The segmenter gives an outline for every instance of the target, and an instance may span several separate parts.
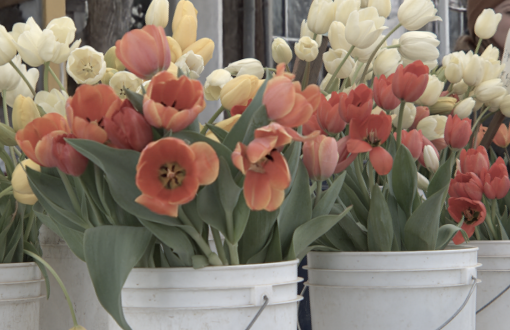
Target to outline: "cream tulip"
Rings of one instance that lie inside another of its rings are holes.
[[[335,18],[336,9],[337,5],[333,0],[313,0],[309,10],[307,21],[308,28],[315,34],[325,34],[328,30],[330,25]]]
[[[197,14],[198,12],[191,1],[184,0],[180,0],[177,5],[175,11],[172,23],[173,38],[180,44],[181,49],[185,49],[197,40],[197,33],[198,25]]]
[[[26,167],[30,168],[40,173],[41,169],[40,165],[29,159],[25,159],[19,164],[18,164],[13,172],[11,181],[13,189],[13,195],[16,200],[21,203],[27,205],[34,205],[38,200],[32,190],[27,177],[26,171]]]
[[[57,64],[61,64],[67,60],[70,54],[70,52],[79,47],[81,40],[76,41],[71,45],[75,37],[76,28],[74,22],[71,18],[63,16],[65,17],[55,18],[51,21],[43,32],[44,35],[48,30],[53,32],[56,41],[55,43],[55,47],[53,51],[53,55],[51,59],[47,59],[41,55],[46,61],[50,61]]]
[[[142,85],[140,85],[136,91],[136,93],[142,95],[146,94],[147,88],[151,81],[152,80],[147,80],[142,83]]]
[[[275,63],[279,64],[282,63],[288,64],[292,60],[293,54],[291,49],[287,42],[283,39],[281,38],[277,38],[273,40],[272,47],[272,57]]]
[[[105,73],[101,79],[101,83],[107,85],[109,85],[109,83],[112,77],[119,71],[115,69],[107,67]]]
[[[17,85],[14,89],[7,91],[6,96],[6,101],[8,106],[13,107],[15,100],[18,95],[22,95],[28,97],[34,97],[34,96],[24,80],[20,78]],[[12,59],[13,64],[14,63],[27,79],[34,90],[35,90],[40,74],[38,68],[31,68],[27,72],[26,65],[22,64],[21,56],[17,55]]]
[[[430,22],[435,21],[443,21],[439,16],[435,16],[437,12],[437,10],[431,0],[405,0],[400,6],[398,12],[398,20],[407,30],[411,31],[415,31],[420,29]]]
[[[505,95],[507,93],[506,89],[502,84],[501,79],[493,79],[481,83],[479,86],[474,89],[474,94],[477,100],[486,104],[493,100]]]
[[[168,25],[169,17],[169,0],[152,0],[150,4],[146,13],[145,18],[146,25],[151,25],[160,26],[164,28]]]
[[[500,62],[499,60],[487,59],[481,57],[483,61],[484,73],[484,77],[483,75],[482,81],[485,81],[498,78],[502,75],[501,74],[505,68],[505,65]]]
[[[376,49],[376,48],[384,38],[383,34],[376,39],[376,40],[373,44],[366,48],[362,49],[355,47],[352,52],[351,55],[353,58],[357,58],[360,62],[367,63],[370,58],[372,54]],[[383,49],[378,49],[377,54],[379,54],[382,50]]]
[[[232,76],[231,76],[230,72],[224,69],[217,69],[212,72],[206,79],[204,88],[205,96],[206,100],[218,100],[220,97],[221,91],[225,84],[232,80]]]
[[[458,95],[462,95],[466,93],[468,91],[469,87],[462,79],[460,82],[453,85],[452,92]]]
[[[174,38],[167,36],[167,41],[169,45],[171,54],[171,61],[174,63],[181,57],[183,53],[181,47],[177,41]]]
[[[204,62],[203,57],[199,55],[194,53],[193,51],[189,51],[181,56],[176,62],[175,65],[183,71],[186,75],[192,79],[198,79],[200,76],[204,69]]]
[[[253,75],[241,75],[226,83],[223,87],[220,93],[220,99],[223,107],[229,110],[238,105],[247,105],[249,100],[253,98],[256,94],[259,88],[259,78]]]
[[[453,111],[453,114],[458,115],[460,119],[468,118],[472,113],[475,106],[476,102],[472,97],[468,97],[460,102],[456,105]]]
[[[463,72],[462,65],[465,54],[460,52],[454,52],[443,57],[442,64],[445,69],[444,73],[446,78],[450,83],[455,84],[462,80]]]
[[[444,133],[447,117],[442,115],[432,115],[422,119],[417,125],[417,129],[422,131],[422,133],[425,137],[431,141],[438,139],[444,138]]]
[[[294,50],[296,55],[299,59],[307,62],[311,62],[315,60],[319,53],[318,44],[313,40],[309,37],[303,37],[295,44],[295,48]]]
[[[135,92],[142,84],[142,79],[138,78],[137,76],[130,72],[124,71],[119,72],[115,73],[109,82],[109,86],[113,88],[115,92],[121,99],[127,99],[126,88],[133,92]]]
[[[429,106],[430,114],[435,115],[446,115],[450,114],[453,110],[457,102],[457,98],[444,96],[443,97],[439,97],[437,102],[431,106]]]
[[[15,42],[13,38],[7,31],[3,25],[0,25],[0,66],[6,64],[16,56],[17,52],[16,46]]]
[[[224,69],[230,72],[234,76],[249,75],[253,75],[260,79],[264,76],[264,68],[262,64],[259,60],[252,58],[247,58],[231,63]]]
[[[510,95],[506,95],[500,104],[500,109],[501,113],[507,117],[510,117]]]
[[[341,49],[333,50],[335,49],[330,49],[323,54],[323,59],[324,65],[328,73],[333,75],[347,54],[347,51]],[[351,73],[355,65],[354,59],[350,55],[343,65],[338,73],[337,72],[336,78],[343,79],[347,78]]]
[[[438,100],[444,88],[445,83],[440,81],[437,76],[433,75],[429,75],[429,79],[425,90],[421,97],[416,102],[421,105],[430,106],[434,105]]]
[[[424,191],[426,191],[428,188],[429,184],[429,180],[424,176],[421,173],[417,172],[417,180],[418,188]]]
[[[307,21],[305,20],[303,20],[301,24],[300,34],[300,38],[303,37],[307,36],[311,38],[315,37],[314,36],[314,33],[308,28]],[[322,43],[323,35],[321,34],[317,34],[314,40],[316,41],[319,47],[320,47]]]
[[[339,49],[350,50],[351,46],[347,41],[345,35],[345,30],[346,28],[344,24],[340,22],[336,21],[335,21],[330,25],[330,29],[328,31],[328,36],[330,43],[331,47],[336,50]]]
[[[502,14],[500,13],[496,14],[493,9],[484,9],[482,13],[478,17],[475,22],[474,31],[476,35],[481,39],[490,39],[493,37],[502,18]]]
[[[112,46],[104,55],[104,59],[106,63],[107,68],[111,68],[116,70],[119,71],[123,71],[126,69],[122,62],[117,58],[116,53],[116,46]]]
[[[439,51],[437,48],[440,43],[435,34],[430,32],[418,31],[411,32],[407,32],[402,35],[399,40],[400,47],[398,49],[402,56],[409,59],[414,61],[419,60],[423,62],[427,62],[436,60],[439,56]]]
[[[37,107],[32,98],[23,96],[24,95],[18,95],[14,102],[12,114],[12,122],[14,131],[18,131],[23,128],[33,120],[40,117],[40,114]]]
[[[374,74],[378,77],[384,75],[387,77],[392,74],[395,73],[398,66],[400,64],[401,58],[400,54],[397,49],[383,49],[377,56],[373,62],[374,66]]]
[[[387,17],[390,15],[391,11],[391,0],[369,0],[368,5],[370,7],[375,7],[377,10],[379,15],[383,17]]]
[[[215,47],[215,45],[214,41],[208,38],[201,38],[192,44],[182,51],[183,55],[191,51],[195,52],[194,53],[194,54],[202,56],[204,62],[204,66],[212,59]]]
[[[368,7],[359,11],[355,11],[350,14],[346,24],[345,34],[347,42],[356,47],[362,49],[370,47],[378,39],[382,32],[386,27],[382,26],[378,27],[376,26],[380,24],[375,20],[382,18],[378,16],[377,11],[374,7]]]
[[[61,91],[53,88],[50,92],[44,91],[39,91],[36,95],[34,100],[35,104],[42,108],[46,113],[56,113],[60,114],[65,117],[66,115],[66,103],[69,96],[65,91]]]
[[[11,64],[8,63],[1,66],[0,67],[0,92],[13,90],[17,87],[20,80],[21,80],[19,75],[16,71],[11,65]]]
[[[410,128],[413,124],[415,120],[416,116],[416,106],[412,103],[406,103],[404,109],[403,116],[402,129],[406,129]],[[398,127],[399,116],[400,106],[395,109],[391,111],[391,114],[395,116],[394,117],[392,116],[393,120],[392,122],[394,127]]]
[[[424,162],[427,169],[433,173],[437,172],[439,168],[439,160],[437,156],[436,152],[432,146],[428,145],[426,145],[423,150],[423,152]]]
[[[493,99],[492,99],[488,102],[487,103],[488,108],[489,106],[489,111],[492,112],[499,110],[501,102],[502,103],[504,99],[504,98],[507,94],[508,93],[504,93],[497,97]]]
[[[471,51],[464,57],[463,64],[463,79],[465,83],[469,86],[476,86],[480,84],[483,80],[484,74],[484,62],[482,58],[478,55],[473,55]]]
[[[491,43],[484,51],[481,55],[482,58],[488,60],[492,60],[496,61],[500,59],[499,58],[500,53],[498,48],[493,46]]]
[[[98,52],[93,48],[89,46],[84,46],[71,52],[67,64],[67,73],[79,84],[86,84],[93,85],[100,81],[106,71],[106,64],[103,53]]]
[[[335,17],[335,21],[341,22],[343,25],[347,24],[347,23],[348,18],[351,12],[357,11],[361,9],[361,5],[360,0],[341,0],[337,5]],[[329,37],[329,32],[328,35]]]

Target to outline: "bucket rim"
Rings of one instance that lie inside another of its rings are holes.
[[[234,265],[222,266],[208,266],[203,268],[197,269],[192,268],[194,267],[180,267],[158,268],[133,268],[132,272],[135,271],[145,271],[149,270],[152,272],[188,272],[190,271],[199,272],[220,271],[229,270],[256,269],[271,268],[276,267],[298,265],[299,263],[299,259],[293,259],[295,260],[276,262],[269,263],[251,264]]]
[[[303,284],[311,288],[316,287],[324,288],[347,289],[354,289],[358,290],[363,289],[363,290],[386,289],[390,289],[388,290],[397,289],[421,289],[442,288],[456,288],[465,286],[470,287],[474,284],[471,283],[463,284],[437,285],[437,286],[432,285],[428,286],[358,286],[338,286],[330,285],[310,284],[308,281]],[[482,280],[476,279],[476,284],[482,283]]]
[[[414,269],[331,269],[315,268],[311,268],[307,266],[303,266],[303,270],[304,269],[308,271],[329,272],[356,273],[372,272],[377,273],[391,273],[402,272],[400,273],[409,272],[427,272],[450,271],[462,271],[468,269],[474,269],[479,268],[483,265],[481,263],[477,263],[476,265],[465,267],[438,268],[432,268],[422,269],[418,268]]]
[[[462,254],[474,252],[478,251],[480,247],[464,245],[463,247],[458,246],[452,249],[439,250],[419,251],[385,251],[343,251],[338,252],[320,251],[310,251],[308,255],[312,254],[319,255],[333,255],[356,256],[392,256],[415,255],[424,255],[431,254],[429,255],[454,254]]]
[[[3,268],[13,268],[30,267],[37,266],[35,262],[22,262],[18,263],[0,263],[0,269]]]

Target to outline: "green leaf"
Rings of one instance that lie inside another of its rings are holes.
[[[184,130],[193,132],[198,133],[200,132],[200,125],[198,117],[188,126]]]
[[[408,217],[412,214],[412,209],[414,197],[417,192],[417,170],[414,159],[408,149],[402,144],[398,150],[397,150],[393,165],[392,174],[392,188],[396,200]]]
[[[85,257],[90,275],[98,298],[102,305],[107,311],[116,321],[123,330],[131,330],[131,328],[125,320],[121,300],[121,290],[129,274],[133,268],[140,260],[147,249],[152,238],[152,234],[146,229],[142,227],[112,226],[103,226],[89,229],[85,233],[84,245],[85,249]]]
[[[228,133],[229,132],[227,132],[221,128],[213,124],[206,123],[206,125],[211,132],[217,137],[220,142],[223,142],[226,137]]]
[[[238,244],[238,248],[240,261],[241,264],[245,264],[251,258],[256,254],[263,249],[267,242],[262,238],[269,237],[274,227],[274,225],[277,219],[278,210],[272,212],[262,211],[251,211],[249,216],[244,235],[243,235]],[[265,261],[263,258],[261,262]]]
[[[261,249],[246,261],[246,264],[259,264],[263,263],[266,259],[267,254],[269,247],[272,243],[273,242],[273,238],[276,233],[273,231],[274,232],[270,232],[270,235],[265,243]]]
[[[207,258],[205,256],[201,255],[194,255],[192,258],[192,264],[194,269],[200,269],[209,266],[209,262]]]
[[[234,225],[234,238],[232,243],[234,244],[238,243],[244,234],[249,218],[251,212],[246,203],[244,196],[244,194],[240,194],[239,200],[233,213]]]
[[[268,117],[266,108],[263,104],[255,113],[251,119],[247,129],[243,140],[241,141],[246,145],[248,145],[254,138],[254,134],[255,130],[261,127],[266,126],[270,123],[270,121]]]
[[[437,241],[435,249],[438,250],[444,250],[446,247],[457,233],[458,232],[462,230],[462,229],[457,226],[451,224],[447,224],[440,227],[438,233]]]
[[[367,228],[368,232],[367,236],[368,240],[368,247],[370,251],[391,251],[393,242],[393,221],[386,201],[378,185],[374,185],[371,192],[371,203],[368,218]]]
[[[302,143],[297,141],[293,141],[287,148],[283,153],[285,158],[286,158],[291,176],[291,182],[289,186],[285,191],[285,195],[287,195],[292,187],[298,168],[300,161]]]
[[[347,234],[351,240],[357,251],[368,251],[368,247],[367,232],[362,230],[360,226],[353,220],[348,217],[343,221],[339,222],[339,224],[342,228]]]
[[[220,167],[218,177],[216,181],[219,197],[220,200],[227,217],[232,217],[234,209],[238,203],[239,195],[241,194],[242,188],[239,187],[234,180],[229,169],[227,161],[222,157],[220,157]],[[231,242],[235,239],[232,237],[228,237]]]
[[[197,196],[197,210],[199,215],[204,222],[214,228],[218,230],[226,237],[228,237],[225,212],[222,206],[220,196],[218,190],[218,184],[216,180],[213,184],[205,186],[201,189]]]
[[[440,166],[438,170],[430,181],[426,194],[427,198],[435,194],[436,192],[449,185],[452,174],[452,169],[455,162],[455,155],[456,154],[452,153],[448,160]]]
[[[405,226],[404,233],[404,241],[406,249],[410,251],[424,251],[435,250],[438,238],[438,234],[441,211],[443,207],[443,202],[448,189],[448,184],[446,186],[427,199],[412,215],[408,220]]]
[[[138,112],[143,114],[143,95],[137,93],[126,88],[125,87],[126,96],[133,106]]]
[[[285,199],[280,208],[280,212],[278,216],[278,225],[283,255],[286,255],[289,251],[295,230],[299,227],[312,219],[312,202],[308,192],[309,182],[308,174],[303,162],[299,162],[298,171],[294,180],[293,186],[289,194]]]
[[[346,184],[340,192],[340,196],[342,200],[347,204],[352,204],[355,213],[357,217],[364,226],[367,226],[368,211],[359,198],[357,194],[348,186]],[[345,202],[345,196],[345,195],[350,202]]]
[[[274,234],[273,232],[271,241],[268,246],[266,256],[265,263],[278,262],[279,262],[283,261],[282,246],[281,244],[279,231],[278,227],[278,223],[276,223],[274,229]]]
[[[333,247],[341,251],[356,251],[356,248],[349,237],[346,231],[338,224],[334,225],[325,235],[328,240],[333,244]]]
[[[347,173],[345,171],[337,177],[333,183],[323,195],[313,210],[312,215],[313,218],[323,215],[330,214],[331,210],[337,199],[344,182]]]
[[[349,207],[339,215],[327,215],[318,217],[311,220],[298,227],[294,232],[291,247],[291,249],[287,255],[285,260],[292,260],[296,258],[301,259],[306,255],[308,247],[316,240],[327,232],[345,216],[350,211],[351,207]]]
[[[407,217],[404,212],[391,193],[390,193],[387,200],[388,208],[390,212],[393,224],[393,240],[392,251],[402,251],[403,236],[405,225],[407,221]]]

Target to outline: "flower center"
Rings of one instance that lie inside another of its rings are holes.
[[[91,63],[86,63],[83,68],[82,71],[84,71],[84,72],[89,74],[93,72],[94,71],[93,67]]]
[[[463,211],[464,219],[465,223],[469,225],[477,221],[480,215],[480,211],[468,209]]]
[[[264,170],[265,164],[269,161],[274,161],[273,156],[272,158],[271,154],[268,154],[259,161],[256,163],[250,165],[249,170],[262,174],[265,173],[265,168]]]
[[[369,132],[367,129],[366,135],[363,140],[368,143],[373,147],[377,147],[380,146],[381,142],[377,135],[377,130],[373,130]]]
[[[166,189],[173,189],[177,188],[181,186],[186,176],[186,170],[176,163],[166,163],[160,167],[159,172],[159,179],[160,181]]]

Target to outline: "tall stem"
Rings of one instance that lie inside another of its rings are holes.
[[[353,46],[351,46],[351,47],[339,65],[332,75],[332,76],[328,84],[325,89],[326,92],[331,93],[332,91],[331,89],[334,83],[334,78],[336,78],[342,67],[346,62],[348,58],[349,58],[355,47]]]
[[[317,206],[318,203],[321,197],[322,193],[322,181],[317,181],[316,196],[314,204],[314,207]]]
[[[368,187],[370,194],[372,191],[372,189],[375,184],[375,171],[370,161],[368,163],[369,184],[369,189]]]
[[[218,230],[212,227],[211,226],[211,230],[215,244],[217,251],[221,261],[222,261],[224,265],[228,265],[228,261],[224,250],[220,234]]]
[[[49,68],[50,62],[45,62],[44,64],[43,81],[43,86],[45,91],[49,91],[49,86],[48,77],[50,66]]]
[[[8,109],[7,110],[6,95],[7,91],[6,90],[2,90],[2,104],[4,117],[5,123],[8,126],[10,126],[9,120]],[[13,166],[16,167],[17,163],[16,155],[14,149],[14,147],[9,147],[11,157],[13,162]]]
[[[397,130],[397,146],[396,144],[397,149],[397,151],[401,144],[402,132],[403,119],[406,101],[405,103],[405,100],[402,100],[401,103],[399,113],[398,123]]]
[[[221,113],[226,110],[222,105],[214,114],[207,123],[209,124],[213,124],[214,122]],[[205,135],[208,130],[208,129],[207,125],[204,125],[204,126],[200,132],[200,134]]]
[[[482,43],[483,41],[484,40],[480,38],[478,41],[474,54],[476,54],[474,55],[478,54],[479,51]]]
[[[304,90],[308,85],[310,72],[310,68],[311,64],[310,62],[306,62],[304,76],[303,74],[302,85],[302,90]]]
[[[239,261],[238,244],[232,244],[231,241],[235,240],[234,229],[234,220],[232,216],[232,214],[227,213],[226,218],[227,235],[226,242],[229,249],[231,262],[232,265],[238,265]]]
[[[356,175],[360,189],[361,189],[365,197],[365,200],[368,201],[370,200],[370,196],[369,196],[366,184],[363,177],[362,168],[362,154],[358,154],[358,155],[355,160],[355,169]]]
[[[388,33],[374,50],[366,64],[366,66],[361,77],[360,81],[364,81],[365,77],[368,72],[370,65],[374,59],[377,53],[380,48],[395,31],[402,26],[400,23]]]
[[[58,78],[55,73],[49,65],[48,67],[49,71],[52,76],[56,82],[57,82],[61,90],[61,91],[65,91],[65,88],[62,83]]]
[[[16,65],[11,61],[10,60],[9,63],[16,71],[24,81],[30,90],[35,97],[36,93],[33,87],[30,83],[26,77]]]
[[[72,317],[74,326],[78,328],[78,323],[76,317],[73,306],[68,293],[63,282],[53,268],[43,259],[37,255],[29,251],[25,250],[24,249],[24,253],[29,256],[36,260],[40,263],[46,268],[47,268],[54,277],[58,283],[62,290],[68,303],[69,308],[71,312]]]

